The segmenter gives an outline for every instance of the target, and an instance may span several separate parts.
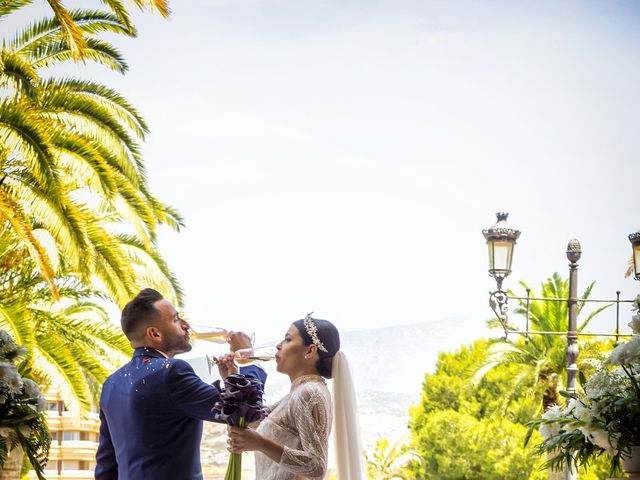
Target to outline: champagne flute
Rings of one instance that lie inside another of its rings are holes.
[[[228,342],[228,337],[231,332],[227,329],[220,327],[214,327],[190,323],[190,333],[195,339],[207,341],[212,343],[223,344]],[[252,333],[250,337],[252,347],[255,343],[255,333]]]
[[[236,352],[232,352],[234,356],[234,363],[239,367],[244,367],[257,364],[261,362],[270,361],[274,360],[277,349],[273,346],[266,346],[264,347],[254,347],[236,350]],[[206,356],[207,365],[210,373],[214,365],[216,365],[216,361],[215,357]]]
[[[198,340],[202,340],[218,344],[222,344],[226,343],[228,338],[229,332],[227,329],[219,327],[212,327],[197,325],[190,324],[191,328],[191,333],[194,338]],[[196,328],[192,328],[195,326]]]
[[[218,327],[213,327],[199,324],[189,323],[190,327],[190,334],[197,340],[201,340],[217,344],[222,344],[227,343],[229,332],[226,328]],[[215,359],[207,354],[205,354],[206,361],[209,374],[211,374],[213,365],[215,365]]]
[[[265,346],[263,347],[253,347],[244,349],[240,349],[234,352],[234,361],[238,367],[253,365],[266,361],[271,361],[275,359],[276,349],[274,346]]]

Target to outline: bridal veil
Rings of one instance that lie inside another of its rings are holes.
[[[335,355],[332,362],[332,378],[334,411],[333,416],[333,428],[338,480],[362,480],[366,479],[359,432],[356,400],[353,381],[348,361],[343,351],[338,351]]]

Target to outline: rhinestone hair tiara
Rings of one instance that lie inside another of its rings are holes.
[[[328,353],[328,351],[320,340],[318,336],[318,329],[314,322],[314,320],[311,316],[312,312],[307,315],[303,321],[304,326],[306,331],[311,338],[313,344],[317,346],[317,348],[326,353]]]

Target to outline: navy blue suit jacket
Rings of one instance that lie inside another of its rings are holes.
[[[100,401],[100,435],[95,474],[96,480],[201,480],[200,445],[204,420],[213,421],[211,409],[219,398],[217,389],[201,380],[188,363],[181,359],[166,358],[156,350],[148,348],[140,348],[135,350],[132,360],[109,377],[104,383]],[[266,373],[259,367],[242,367],[241,374],[266,381]]]

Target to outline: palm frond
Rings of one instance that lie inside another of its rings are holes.
[[[120,0],[102,0],[102,4],[103,3],[109,6],[109,7],[120,20],[122,24],[126,26],[130,32],[135,33],[135,28],[131,22],[129,13],[127,9]]]
[[[176,231],[180,231],[180,228],[185,226],[185,222],[184,219],[177,209],[161,202],[154,197],[150,195],[146,197],[150,201],[154,208],[154,212],[159,222],[170,227]]]
[[[53,136],[52,142],[60,152],[59,158],[61,171],[67,171],[75,179],[80,180],[80,184],[87,185],[100,192],[103,197],[108,199],[113,197],[117,191],[117,186],[112,168],[103,157],[97,145],[81,135],[71,132]]]
[[[34,0],[2,0],[0,3],[0,20],[14,12],[32,3]]]
[[[21,184],[14,187],[24,199],[29,200],[32,213],[40,219],[41,223],[51,234],[55,239],[66,261],[71,263],[76,271],[81,273],[87,269],[83,266],[89,265],[89,260],[91,256],[91,248],[84,227],[87,217],[86,211],[76,205],[68,198],[63,197],[57,200],[50,197],[36,185],[32,184],[28,185]]]
[[[58,179],[55,167],[51,159],[56,157],[50,145],[47,123],[43,121],[42,116],[35,109],[24,102],[2,101],[0,105],[0,140],[18,154],[32,162],[33,171],[40,184],[48,186],[57,183]]]
[[[34,351],[34,374],[48,383],[50,387],[60,392],[68,409],[77,415],[82,411],[90,411],[92,403],[91,396],[84,380],[80,366],[73,356],[67,344],[60,335],[62,331],[58,328],[54,328],[54,323],[48,322],[46,327],[51,328],[48,334],[37,334],[39,348]]]
[[[69,12],[59,0],[47,0],[54,13],[56,18],[63,33],[65,39],[71,51],[76,58],[81,58],[82,52],[86,46],[86,42],[84,38],[82,30],[78,26]]]
[[[631,256],[628,262],[626,271],[625,272],[625,278],[627,278],[633,274],[634,272],[634,260],[633,256]]]
[[[133,0],[136,5],[141,9],[145,9],[147,8],[159,11],[160,15],[166,18],[170,16],[169,0]]]
[[[54,88],[74,93],[76,95],[89,97],[102,107],[106,108],[112,115],[127,126],[134,134],[139,139],[144,140],[146,135],[149,131],[149,127],[143,117],[129,101],[113,89],[97,83],[89,81],[77,79],[51,79],[44,83],[43,87],[54,86]]]
[[[42,108],[51,113],[59,112],[63,112],[67,115],[76,115],[96,124],[110,132],[132,153],[139,153],[139,147],[137,143],[126,127],[122,123],[118,117],[113,115],[113,111],[103,102],[96,101],[95,97],[91,97],[86,95],[78,95],[60,88],[49,83],[45,83],[43,87],[42,100]]]
[[[57,288],[54,281],[55,274],[53,266],[47,253],[33,233],[31,225],[27,220],[20,206],[5,193],[4,189],[0,188],[0,217],[9,222],[18,236],[23,240],[30,251],[32,258],[37,262],[40,272],[49,285],[54,296],[57,296]]]
[[[64,40],[61,27],[56,18],[46,18],[30,24],[23,28],[15,37],[8,42],[8,47],[12,50],[24,55],[29,56],[31,52],[40,48],[46,43]],[[93,35],[106,32],[119,34],[130,35],[130,32],[117,16],[109,12],[97,10],[73,10],[70,13],[72,19],[83,32],[88,35]]]
[[[587,327],[590,322],[594,317],[600,313],[615,304],[611,303],[610,304],[606,304],[598,308],[589,314],[587,318],[580,324],[578,328],[578,332],[584,331],[582,330]]]
[[[109,43],[101,40],[90,37],[86,39],[86,45],[83,50],[82,55],[82,61],[90,60],[100,65],[122,74],[126,73],[129,67],[124,57],[119,50]],[[61,41],[49,42],[36,49],[31,52],[33,66],[38,69],[69,61],[76,61],[78,60],[73,51],[68,48],[65,42]]]
[[[3,49],[0,52],[0,86],[7,88],[15,87],[17,95],[21,93],[29,97],[33,97],[39,82],[39,78],[35,68],[21,56],[9,50]]]
[[[147,285],[152,286],[158,290],[170,301],[179,306],[184,306],[184,293],[179,282],[164,260],[155,248],[149,248],[142,242],[133,235],[123,234],[119,234],[118,237],[124,246],[124,250],[132,262],[142,285]]]

